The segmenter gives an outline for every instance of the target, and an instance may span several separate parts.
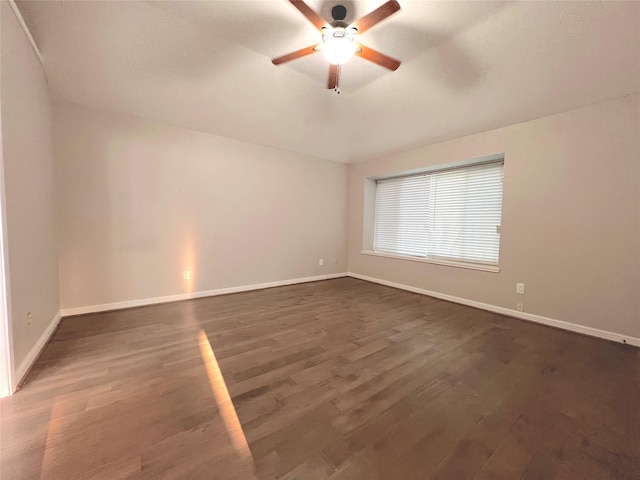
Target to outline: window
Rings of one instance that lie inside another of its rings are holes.
[[[495,162],[479,164],[406,176],[376,180],[375,217],[373,246],[375,252],[428,259],[494,265],[498,265],[502,200],[503,160]]]

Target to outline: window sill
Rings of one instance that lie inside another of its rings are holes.
[[[488,265],[469,263],[456,261],[433,259],[390,254],[367,250],[362,250],[361,254],[395,259],[416,262],[433,264],[467,269],[484,271],[489,272],[496,273],[500,272],[500,267],[496,265]]]

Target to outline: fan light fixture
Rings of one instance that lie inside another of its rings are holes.
[[[321,51],[329,62],[334,65],[341,65],[347,62],[359,49],[355,41],[357,29],[353,27],[322,27],[322,44],[319,46]]]
[[[343,5],[337,4],[330,10],[333,21],[328,26],[326,20],[306,4],[304,0],[288,0],[322,35],[322,43],[299,49],[288,54],[272,59],[273,65],[279,65],[321,51],[330,64],[327,84],[327,88],[340,93],[339,84],[341,66],[355,55],[395,72],[402,62],[357,42],[355,36],[360,35],[401,9],[397,0],[388,0],[380,6],[351,24],[346,24],[347,8]]]

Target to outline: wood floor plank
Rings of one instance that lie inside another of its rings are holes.
[[[16,396],[0,400],[0,477],[4,480],[61,479],[155,480],[159,479],[284,480],[537,479],[640,479],[640,350],[350,278],[340,279],[66,318],[62,322]],[[208,342],[214,358],[204,357]]]

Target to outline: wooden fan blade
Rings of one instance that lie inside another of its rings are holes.
[[[316,52],[317,46],[310,46],[290,53],[276,58],[272,59],[272,64],[277,65],[297,59],[311,54]]]
[[[323,18],[312,9],[302,0],[289,0],[291,4],[299,10],[319,31],[328,24]]]
[[[356,55],[393,71],[397,70],[401,63],[400,61],[379,52],[371,48],[365,46],[359,43],[360,50]]]
[[[330,64],[329,69],[329,74],[328,78],[327,89],[335,89],[338,85],[338,80],[339,70],[338,65]]]
[[[402,8],[396,0],[389,0],[384,4],[358,20],[353,24],[357,29],[359,34],[363,33]]]

